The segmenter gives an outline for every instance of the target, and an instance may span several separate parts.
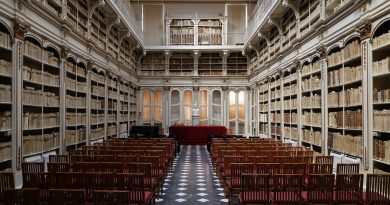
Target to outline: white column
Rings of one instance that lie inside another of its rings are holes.
[[[163,119],[162,125],[164,129],[164,134],[168,136],[170,123],[171,122],[170,117],[170,109],[169,109],[171,105],[170,105],[169,101],[170,95],[170,88],[169,86],[165,86],[163,87],[164,93],[163,110]]]

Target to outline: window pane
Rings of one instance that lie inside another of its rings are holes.
[[[234,91],[230,91],[229,94],[229,103],[230,105],[234,105],[236,103],[235,92]]]
[[[239,110],[238,119],[240,120],[244,120],[245,118],[245,107],[243,106],[239,106]]]
[[[208,119],[207,112],[207,107],[206,106],[202,106],[200,109],[200,120],[207,120]]]
[[[184,93],[184,106],[191,106],[192,108],[192,91],[186,90]]]
[[[192,121],[192,91],[188,90],[184,91],[184,120],[185,120],[184,124],[193,124],[191,123]]]
[[[240,105],[244,105],[245,97],[245,96],[243,91],[240,91],[238,95],[239,99],[239,103]]]
[[[162,107],[163,97],[163,96],[161,91],[157,91],[159,92],[155,92],[154,95],[154,104],[155,106],[159,106]]]
[[[215,104],[220,105],[221,103],[221,92],[217,90],[214,90],[212,96],[213,100],[212,98],[213,104]]]
[[[208,92],[206,90],[202,90],[201,92],[200,90],[200,101],[199,105],[202,106],[207,105],[207,100],[208,102],[207,96],[208,98]]]
[[[144,92],[143,93],[143,106],[150,106],[151,104],[151,97],[150,92],[146,91]]]
[[[231,119],[231,120],[236,118],[236,106],[230,106],[229,109],[229,119]]]
[[[171,106],[171,118],[174,123],[176,123],[176,121],[180,120],[180,109],[179,105],[175,105],[177,106]]]
[[[150,122],[150,107],[143,107],[143,122]]]
[[[175,90],[171,92],[171,104],[173,105],[175,104],[179,104],[180,100],[179,95],[179,91],[177,90]]]
[[[157,122],[161,122],[162,120],[162,108],[160,107],[155,107],[154,110],[154,121]]]

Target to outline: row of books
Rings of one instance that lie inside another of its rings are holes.
[[[382,140],[376,139],[374,137],[374,159],[382,161],[388,163],[390,163],[390,140],[384,141],[386,140]]]
[[[374,120],[373,119],[374,130],[379,131],[381,131],[390,132],[390,110],[386,109],[382,110],[379,110],[375,109],[373,114]]]
[[[65,62],[65,70],[70,73],[83,77],[86,77],[86,69],[79,67],[76,65],[70,62]],[[92,79],[92,75],[91,73],[91,77]]]
[[[44,62],[50,65],[58,67],[60,62],[59,63],[59,58],[54,55],[54,53],[46,50],[44,52],[43,58],[43,62]]]
[[[319,76],[312,76],[311,78],[303,80],[302,83],[302,90],[303,92],[308,91],[314,90],[321,89],[321,77]]]
[[[109,78],[107,78],[106,83],[107,85],[111,87],[116,89],[117,87],[117,81],[113,79]]]
[[[268,101],[268,93],[263,93],[265,94],[260,94],[259,96],[259,100],[260,102],[264,101]]]
[[[66,78],[65,82],[66,88],[66,89],[75,91],[85,93],[87,92],[87,87],[86,82],[80,82],[76,80],[70,78]]]
[[[104,110],[105,108],[104,100],[101,100],[91,99],[91,109],[93,109]]]
[[[49,92],[45,92],[41,90],[34,90],[34,88],[32,88],[26,87],[23,91],[23,104],[26,105],[42,106],[49,107],[59,107],[60,105],[60,98],[54,93]]]
[[[375,76],[390,73],[390,57],[387,57],[383,59],[378,61],[373,62],[373,66],[372,70],[373,76]]]
[[[108,97],[112,99],[117,99],[118,97],[118,92],[114,90],[108,90]]]
[[[66,107],[69,108],[85,108],[86,106],[86,98],[84,97],[78,97],[74,96],[66,95]],[[93,102],[96,100],[92,99],[91,100],[91,108],[93,104]]]
[[[388,32],[374,38],[373,39],[373,49],[376,49],[383,46],[390,44],[390,29]]]
[[[284,113],[284,122],[290,124],[297,124],[298,122],[298,117],[297,113],[293,113],[295,112],[291,113]]]
[[[266,92],[267,91],[268,93],[269,85],[270,84],[265,83],[267,84],[263,84],[259,86],[259,92]]]
[[[81,128],[77,129],[67,129],[66,132],[66,138],[65,136],[66,145],[72,145],[77,143],[82,142],[86,140],[86,132],[85,128]],[[91,131],[92,133],[92,130]]]
[[[60,83],[60,77],[57,75],[52,74],[44,71],[35,69],[25,66],[23,68],[23,80],[40,84],[42,84],[42,83],[46,85],[57,86],[59,87]]]
[[[271,102],[271,111],[279,110],[280,112],[281,106],[281,101],[280,100],[276,100],[278,101]]]
[[[86,113],[81,113],[83,112],[77,113],[67,112],[66,115],[66,125],[68,126],[72,126],[85,125],[87,121],[87,118]]]
[[[89,139],[96,139],[100,138],[105,137],[105,135],[104,128],[103,128],[99,127],[101,128],[91,129],[89,137],[91,138]]]
[[[353,59],[358,57],[361,56],[361,45],[359,41],[360,40],[354,40],[354,41],[350,43],[343,48],[344,60],[345,61],[350,60],[348,59]]]
[[[321,127],[322,118],[321,113],[311,112],[308,111],[304,111],[301,116],[302,124],[308,126],[314,126]]]
[[[91,91],[92,95],[94,95],[100,97],[105,97],[105,87],[98,86],[94,85],[92,85]]]
[[[344,69],[339,69],[328,72],[328,86],[332,87],[346,84],[357,81],[362,80],[362,68],[361,66],[358,66],[354,67],[344,67]]]
[[[11,85],[0,84],[0,102],[4,103],[5,102],[11,102],[12,96],[12,89]]]
[[[284,110],[297,109],[297,98],[293,98],[293,99],[284,100]]]
[[[116,110],[117,108],[117,102],[112,101],[108,101],[108,105],[107,103],[108,106],[107,106],[109,110]]]
[[[173,21],[172,19],[171,25],[176,26],[192,26],[194,25],[192,21],[193,20],[187,19],[174,19]]]
[[[291,85],[284,87],[283,88],[283,92],[284,96],[288,96],[292,95],[297,94],[298,88],[297,89],[297,84],[291,84]]]
[[[10,49],[11,49],[11,40],[10,35],[4,32],[0,31],[0,46],[3,47]]]
[[[271,134],[277,135],[281,135],[281,126],[276,124],[277,125],[271,125]]]
[[[320,108],[321,106],[321,96],[318,94],[314,94],[311,96],[302,96],[301,100],[301,104],[302,108]]]
[[[123,122],[128,121],[128,115],[124,114],[122,114],[118,116],[118,120],[119,122]]]
[[[22,120],[23,125],[23,129],[41,129],[55,127],[59,126],[60,122],[60,114],[59,112],[53,113],[33,113],[25,112],[27,113],[23,113]]]
[[[105,77],[104,75],[100,75],[94,72],[90,72],[90,77],[92,81],[97,82],[101,84],[104,84],[105,82]]]
[[[218,76],[222,75],[222,71],[198,71],[199,73],[199,75],[206,76],[207,75]]]
[[[42,48],[40,46],[36,45],[33,43],[29,41],[25,41],[24,44],[24,53],[25,55],[30,57],[36,60],[41,61],[42,59]]]
[[[115,125],[110,125],[112,126],[108,126],[107,129],[107,136],[116,135],[117,133],[117,126]]]
[[[268,133],[269,131],[269,127],[267,123],[263,124],[260,124],[259,127],[260,132]]]
[[[147,71],[151,70],[156,71],[165,71],[165,65],[163,64],[142,64],[142,71]]]
[[[170,40],[170,44],[173,45],[193,45],[194,43],[194,35],[192,34],[171,34]]]
[[[284,78],[284,83],[287,83],[292,81],[296,79],[297,75],[297,73],[293,73]]]
[[[5,111],[7,112],[0,112],[0,131],[7,130],[11,129],[11,112],[9,111]]]
[[[344,153],[355,156],[362,157],[363,155],[363,139],[361,135],[354,136],[354,135],[338,133],[339,132],[329,132],[328,137],[328,145],[332,150]]]
[[[268,112],[269,106],[268,108],[268,103],[264,103],[266,104],[260,104],[260,112]]]
[[[7,161],[5,160],[10,160],[11,158],[11,141],[7,142],[0,142],[0,162]]]
[[[4,60],[0,60],[0,75],[5,76],[9,76],[9,78],[12,74],[12,63]]]
[[[211,29],[213,30],[206,32],[208,33],[200,34],[198,36],[198,44],[201,45],[221,45],[222,43],[222,39],[221,30],[217,29]]]
[[[280,97],[281,94],[279,89],[271,91],[271,99],[281,98]]]
[[[351,111],[347,110],[349,111],[329,112],[328,116],[329,126],[329,127],[338,128],[357,129],[361,129],[362,127],[362,114],[361,110]]]
[[[104,113],[102,114],[91,114],[90,117],[91,124],[97,124],[104,123],[105,121],[105,115]]]
[[[222,26],[222,24],[220,20],[215,20],[210,19],[206,20],[203,20],[199,21],[198,26]]]
[[[319,61],[316,61],[314,62],[310,65],[307,64],[302,67],[302,76],[305,76],[311,73],[313,73],[321,70],[320,63]]]
[[[127,103],[121,103],[120,102],[119,111],[128,111],[129,107]]]
[[[321,145],[321,131],[312,130],[306,129],[302,129],[302,141],[313,144],[317,145]]]
[[[155,58],[148,58],[146,57],[142,58],[142,63],[143,65],[148,64],[160,64],[164,65],[165,63],[165,57],[163,56]]]
[[[259,121],[262,122],[267,122],[268,120],[268,116],[267,118],[268,114],[259,114]]]
[[[281,122],[282,117],[281,114],[282,113],[270,113],[270,122]]]
[[[360,85],[359,87],[346,90],[342,90],[338,92],[334,91],[330,93],[328,93],[328,106],[330,107],[334,107],[351,106],[362,105],[362,96],[363,98],[362,92],[362,88]]]
[[[373,96],[374,94],[374,103],[390,103],[390,89],[378,90],[376,87],[374,90]]]
[[[115,114],[108,114],[106,115],[107,117],[107,122],[116,122],[117,121],[116,117],[117,119],[117,115]]]
[[[38,135],[33,135],[23,136],[23,155],[29,155],[42,152],[42,151],[51,150],[55,148],[58,148],[59,144],[59,134],[58,132],[54,132],[54,133]]]
[[[286,126],[282,129],[284,129],[284,136],[290,138],[294,139],[298,139],[298,128],[294,127],[286,127]]]

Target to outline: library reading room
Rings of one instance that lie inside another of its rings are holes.
[[[319,204],[390,205],[390,0],[0,0],[0,205],[261,205],[315,205]]]

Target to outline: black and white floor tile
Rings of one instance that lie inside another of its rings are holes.
[[[175,158],[172,171],[168,175],[163,188],[162,198],[156,199],[156,204],[161,205],[190,204],[200,204],[223,205],[228,204],[228,200],[224,198],[223,190],[215,173],[212,167],[210,156],[205,146],[199,145],[186,145],[181,147],[180,155]]]

